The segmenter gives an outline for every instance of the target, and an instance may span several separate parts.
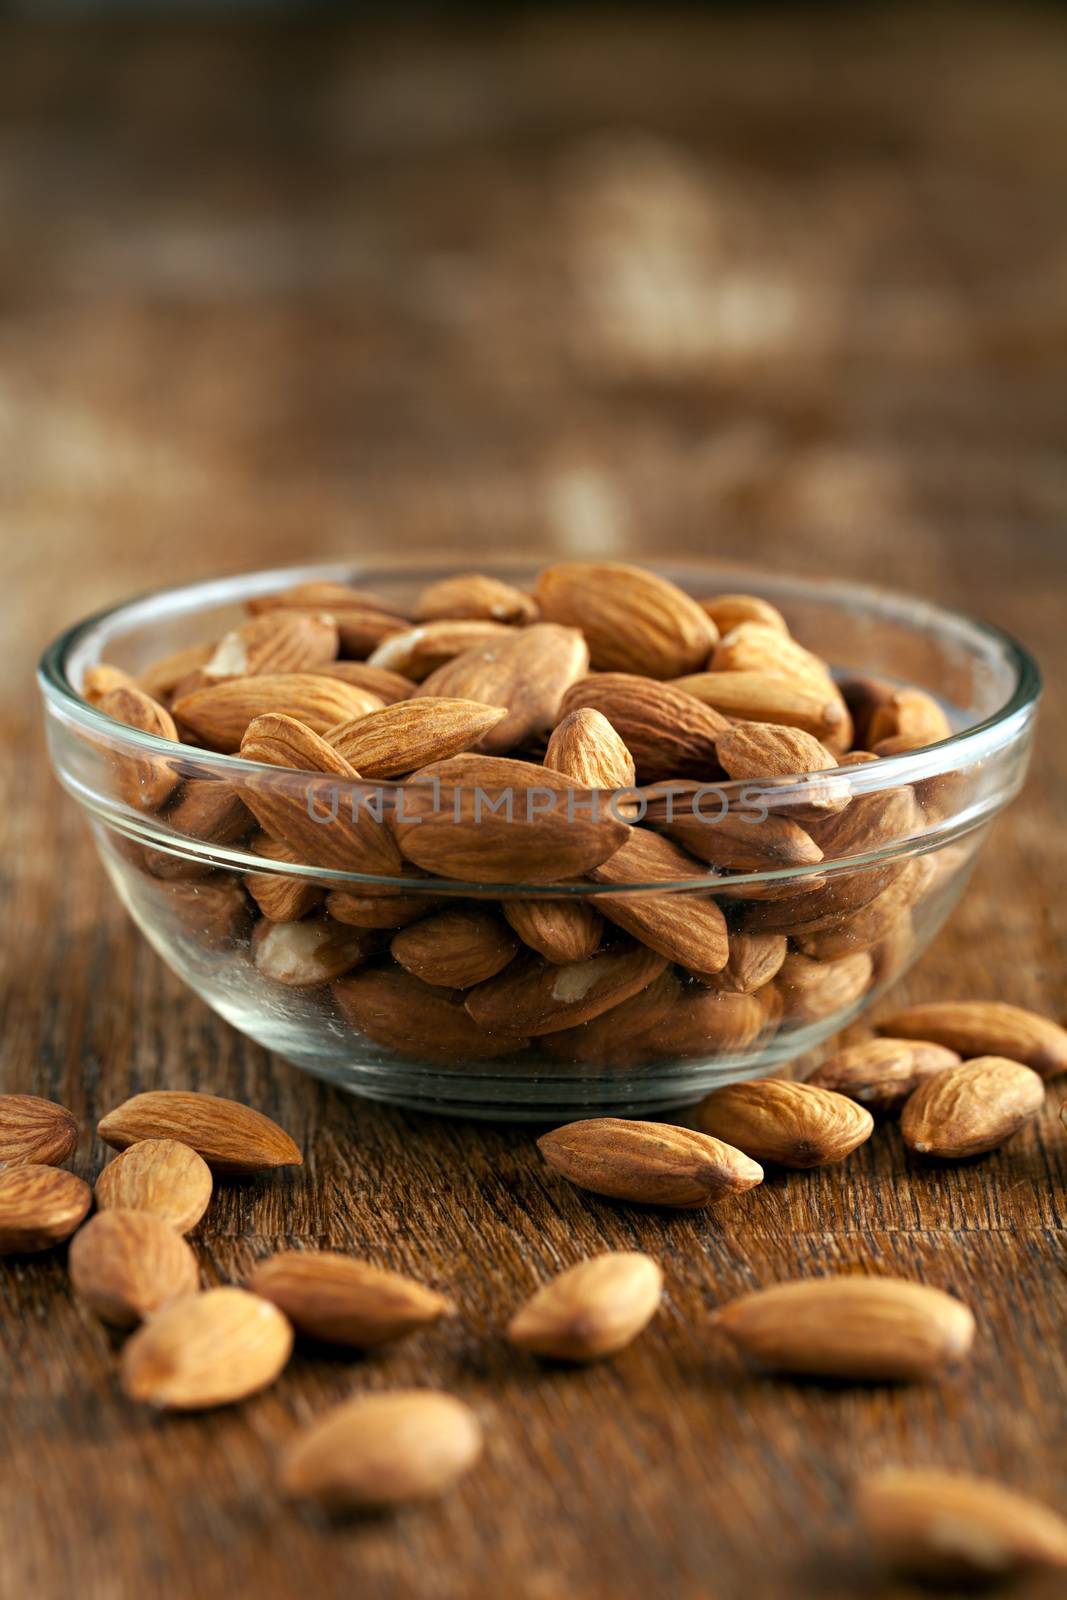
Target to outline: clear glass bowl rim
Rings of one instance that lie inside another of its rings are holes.
[[[707,572],[708,584],[728,577],[732,590],[841,605],[861,604],[917,631],[944,630],[967,634],[1002,653],[1014,672],[1014,688],[1004,704],[982,721],[922,750],[833,770],[846,775],[853,795],[886,791],[941,775],[1004,751],[1021,738],[1034,718],[1042,686],[1040,671],[1030,652],[1010,634],[989,622],[900,592],[838,579],[799,578],[684,556],[641,563],[663,574]],[[120,724],[84,701],[67,676],[67,664],[79,644],[95,630],[126,616],[130,622],[178,614],[194,606],[222,606],[315,580],[384,585],[397,580],[426,582],[472,570],[472,565],[431,555],[387,563],[361,562],[302,563],[156,589],[107,607],[69,626],[44,649],[38,667],[38,681],[47,706],[63,720],[101,737],[121,754],[176,757],[175,743]],[[705,877],[631,885],[434,882],[433,893],[453,895],[510,891],[549,896],[708,889],[710,879]],[[131,830],[119,809],[107,821],[157,848],[176,854],[193,854],[234,870],[272,870],[271,864],[248,852],[204,844],[168,830],[153,830],[150,818],[139,819]],[[861,867],[917,848],[915,840],[809,866],[730,874],[730,887]],[[231,779],[236,775],[274,773],[281,782],[292,782],[298,773],[180,744],[180,757],[197,776]],[[426,878],[389,878],[295,863],[284,864],[286,876],[328,877],[339,885],[383,885],[398,891],[426,891]],[[815,779],[802,773],[761,787],[749,781],[714,781],[715,792],[740,801],[756,787],[773,788],[776,801],[802,800],[813,781],[824,781],[834,774],[821,770]],[[493,560],[478,565],[480,572],[517,579],[545,561],[544,556]],[[943,827],[924,837],[919,849],[938,848],[987,821],[999,805],[961,826]],[[351,795],[377,794],[393,784],[328,781]],[[654,785],[618,791],[632,797],[652,794]]]

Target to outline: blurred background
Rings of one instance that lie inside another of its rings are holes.
[[[505,547],[610,556],[631,551],[695,551],[918,588],[965,606],[1004,568],[1003,623],[1024,628],[1029,609],[1059,604],[1067,513],[1067,13],[1050,6],[448,8],[68,3],[0,9],[0,521],[8,627],[32,646],[77,614],[163,581],[312,556],[389,554],[445,544],[475,561]]]

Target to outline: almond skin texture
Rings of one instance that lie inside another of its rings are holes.
[[[990,1480],[929,1469],[892,1468],[860,1479],[855,1488],[856,1510],[865,1535],[877,1556],[893,1569],[941,1585],[952,1584],[967,1588],[1037,1570],[1067,1568],[1067,1521],[1037,1501]]]
[[[105,662],[100,662],[87,667],[83,674],[80,690],[83,699],[92,705],[99,705],[101,700],[113,689],[135,689],[139,687],[137,680],[122,669]]]
[[[515,630],[508,625],[489,620],[462,619],[433,621],[395,633],[381,642],[370,656],[367,665],[377,670],[386,670],[416,682],[424,680],[439,667],[468,651],[512,637]]]
[[[201,669],[205,679],[216,681],[233,677],[311,671],[337,657],[339,631],[331,616],[320,614],[278,611],[256,617],[224,636]]]
[[[897,1278],[840,1276],[787,1282],[740,1297],[718,1312],[713,1324],[729,1337],[743,1355],[761,1368],[778,1372],[852,1380],[906,1380],[926,1378],[968,1353],[974,1336],[974,1318],[963,1304],[939,1289]]]
[[[174,1139],[192,1147],[215,1172],[250,1173],[291,1165],[302,1165],[302,1155],[290,1136],[259,1111],[233,1100],[200,1093],[160,1090],[135,1095],[107,1114],[99,1123],[96,1131],[104,1142],[121,1151],[145,1139]]]
[[[519,1310],[508,1325],[507,1337],[513,1345],[538,1355],[569,1361],[589,1361],[618,1353],[639,1336],[657,1310],[662,1296],[663,1274],[655,1260],[640,1252],[621,1251],[603,1254],[578,1263],[542,1286]]]
[[[797,778],[799,786],[796,797],[778,799],[773,792],[766,797],[768,804],[785,809],[794,820],[815,819],[841,811],[848,804],[850,793],[847,781],[839,778],[803,783],[803,776],[836,768],[838,758],[819,741],[800,729],[753,722],[735,725],[717,740],[716,748],[719,761],[732,780],[751,781]]]
[[[871,748],[877,753],[879,744],[887,740],[906,740],[909,748],[919,748],[950,737],[953,730],[942,708],[931,696],[916,688],[903,688],[895,691],[873,710],[866,733]]]
[[[806,1079],[810,1085],[834,1091],[857,1101],[877,1116],[886,1116],[897,1112],[910,1095],[927,1079],[959,1063],[960,1057],[953,1051],[928,1041],[884,1039],[866,1041],[836,1052]]]
[[[597,897],[597,907],[612,921],[668,959],[676,961],[697,974],[716,974],[725,966],[729,952],[727,924],[719,905],[709,895],[696,892],[608,895]],[[707,881],[707,869],[670,841],[646,829],[634,827],[623,846],[591,872],[595,882],[630,886],[695,878]]]
[[[626,672],[609,672],[582,679],[566,692],[560,709],[564,717],[581,708],[598,710],[612,726],[634,759],[638,782],[645,784],[680,778],[713,779],[721,773],[715,742],[731,726],[725,717],[673,685]]]
[[[757,1160],[800,1170],[840,1162],[871,1135],[874,1125],[872,1115],[853,1100],[830,1091],[786,1080],[762,1079],[727,1085],[713,1092],[697,1107],[696,1118],[701,1129],[738,1147]]]
[[[0,1169],[0,1255],[45,1250],[69,1237],[79,1225],[88,1211],[92,1196],[87,1184],[70,1172],[45,1165],[28,1164]]]
[[[257,717],[249,724],[242,738],[239,753],[241,760],[307,772],[326,773],[351,780],[360,777],[353,765],[319,734],[297,718],[281,713],[270,712]]]
[[[546,619],[580,628],[589,643],[591,664],[595,670],[631,672],[657,679],[673,678],[702,668],[718,637],[718,629],[698,603],[671,582],[635,566],[619,563],[562,563],[541,572],[534,595]]]
[[[851,739],[851,719],[840,696],[804,683],[794,685],[787,679],[757,672],[717,671],[695,674],[675,680],[674,685],[725,715],[747,721],[795,727],[835,747],[844,748]]]
[[[554,729],[545,753],[544,765],[565,774],[586,788],[610,790],[631,788],[636,780],[636,769],[629,751],[604,714],[591,708],[579,708],[563,718]]]
[[[77,1120],[64,1106],[32,1095],[4,1094],[0,1096],[0,1164],[11,1167],[26,1164],[58,1166],[70,1158],[77,1146],[79,1131]]]
[[[821,861],[823,852],[810,834],[797,822],[743,806],[735,811],[724,811],[721,793],[690,781],[661,784],[647,801],[645,821],[706,863],[736,871],[771,871],[789,867],[812,866]]]
[[[590,901],[578,900],[525,899],[504,901],[502,908],[506,919],[523,943],[552,963],[561,965],[588,959],[600,948],[604,929],[603,919]]]
[[[561,700],[568,688],[588,671],[589,653],[581,632],[548,622],[513,631],[508,637],[471,649],[437,669],[420,685],[411,703],[424,696],[461,698],[507,709],[507,715],[484,733],[477,748],[486,754],[500,754],[546,734],[559,720]]]
[[[1049,1019],[1019,1007],[996,1001],[933,1002],[912,1007],[886,1018],[877,1025],[880,1033],[900,1037],[930,1040],[957,1051],[964,1058],[988,1055],[1002,1056],[1027,1065],[1046,1079],[1067,1072],[1067,1031]]]
[[[115,750],[110,758],[115,769],[117,790],[126,803],[140,811],[155,812],[165,805],[181,783],[181,773],[173,770],[171,763],[155,756],[133,757]],[[119,687],[110,690],[99,699],[96,709],[126,726],[169,742],[178,742],[178,732],[173,718],[163,706],[137,687]]]
[[[121,1358],[121,1387],[128,1397],[164,1410],[198,1410],[232,1403],[258,1392],[274,1382],[288,1361],[293,1342],[293,1329],[284,1314],[272,1303],[237,1287],[222,1287],[177,1300],[156,1313],[129,1339]]]
[[[577,1187],[616,1199],[679,1209],[695,1209],[722,1201],[761,1183],[763,1169],[740,1151],[712,1137],[677,1126],[600,1117],[572,1123],[544,1135],[536,1142],[546,1162]]]
[[[493,1059],[521,1048],[524,1041],[511,1032],[499,1033],[487,1031],[465,1009],[461,993],[428,985],[399,968],[366,970],[340,980],[331,987],[337,1005],[348,1024],[383,1047],[408,1057],[424,1057],[431,1060]]]
[[[181,1235],[158,1217],[144,1211],[112,1209],[93,1217],[72,1239],[69,1255],[70,1277],[76,1293],[96,1316],[117,1327],[130,1327],[173,1300],[193,1295],[199,1290],[199,1268],[193,1252]]]
[[[795,684],[804,683],[817,691],[829,689],[832,694],[838,693],[825,662],[775,627],[753,621],[746,621],[737,625],[722,637],[716,646],[708,666],[712,671],[751,671],[778,676]]]
[[[733,932],[729,939],[729,956],[726,966],[711,979],[706,981],[721,993],[753,994],[772,981],[782,967],[787,954],[788,944],[784,935],[774,933],[760,934]]]
[[[504,623],[526,625],[536,621],[539,614],[537,605],[529,595],[509,584],[488,576],[476,573],[452,576],[427,585],[420,593],[414,609],[415,620],[422,622],[447,619],[486,619]]]
[[[755,622],[771,628],[785,636],[789,635],[788,624],[780,611],[771,603],[759,597],[745,594],[725,594],[702,599],[698,602],[715,624],[720,635],[724,636],[745,622]]]
[[[1045,1095],[1043,1080],[1032,1069],[1002,1057],[984,1056],[951,1067],[924,1082],[905,1103],[901,1118],[901,1130],[906,1146],[917,1154],[951,1160],[983,1154],[1002,1145],[1043,1106]]]
[[[614,1007],[651,983],[666,967],[664,958],[638,944],[628,949],[602,952],[583,962],[566,965],[551,965],[530,954],[521,955],[498,976],[472,988],[466,995],[465,1006],[474,1021],[490,1035],[533,1037],[576,1025]]]
[[[783,1021],[801,1024],[817,1020],[852,1006],[864,993],[870,982],[873,966],[869,952],[862,952],[834,962],[819,962],[792,951],[786,958],[774,982],[783,1004]]]
[[[483,1450],[483,1433],[475,1413],[461,1401],[445,1393],[428,1390],[403,1390],[357,1396],[328,1412],[291,1443],[282,1458],[281,1490],[292,1498],[309,1499],[333,1511],[360,1508],[387,1508],[438,1497],[475,1465]]]
[[[318,674],[337,678],[350,685],[375,695],[387,706],[408,698],[413,691],[414,685],[412,681],[398,673],[372,666],[369,662],[339,661],[320,665],[315,669]]]
[[[274,923],[299,922],[320,904],[324,896],[323,887],[305,877],[294,877],[276,873],[246,873],[244,885],[264,917]],[[250,844],[251,851],[268,861],[301,864],[301,854],[281,841],[260,833]]]
[[[394,960],[424,982],[441,987],[465,989],[491,978],[507,966],[517,953],[519,942],[512,930],[500,916],[484,906],[446,908],[400,931],[393,937],[390,947]]]
[[[470,700],[426,696],[403,701],[328,730],[327,741],[367,780],[395,778],[437,760],[441,760],[474,747],[509,715],[505,708]]]
[[[98,1212],[119,1209],[151,1213],[182,1235],[195,1227],[206,1210],[213,1192],[211,1169],[194,1149],[173,1139],[148,1139],[134,1144],[107,1165],[96,1181],[94,1197]]]
[[[395,1342],[455,1311],[449,1300],[407,1277],[332,1251],[296,1250],[281,1252],[259,1263],[249,1279],[248,1289],[279,1306],[299,1333],[320,1341],[357,1348],[372,1348]]]
[[[226,680],[180,696],[174,703],[174,717],[213,750],[236,753],[248,728],[256,718],[272,712],[283,714],[298,720],[320,735],[337,724],[382,708],[377,696],[333,678],[309,673],[284,673]]]

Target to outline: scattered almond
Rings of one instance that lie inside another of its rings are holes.
[[[598,1118],[572,1123],[544,1135],[536,1142],[546,1162],[576,1186],[612,1198],[681,1209],[693,1209],[716,1203],[758,1185],[763,1179],[763,1169],[740,1151],[710,1136],[674,1125],[638,1122],[615,1118]]]
[[[89,1209],[92,1197],[88,1185],[71,1173],[48,1165],[25,1164],[0,1168],[0,1255],[45,1250],[69,1237],[79,1225]]]
[[[320,1341],[359,1348],[372,1348],[396,1341],[454,1311],[448,1299],[403,1275],[330,1251],[289,1249],[258,1263],[249,1280],[248,1289],[279,1306],[299,1333]]]
[[[130,1327],[169,1302],[198,1292],[199,1270],[195,1256],[182,1236],[157,1216],[142,1210],[109,1209],[92,1218],[72,1239],[69,1256],[70,1277],[76,1293],[99,1319],[119,1327]]]
[[[69,1159],[77,1147],[79,1132],[77,1120],[65,1107],[49,1100],[26,1094],[0,1094],[0,1165],[11,1167],[26,1164],[57,1166]]]
[[[509,1341],[518,1348],[561,1360],[588,1361],[618,1353],[636,1338],[659,1308],[664,1277],[658,1264],[646,1254],[634,1251],[616,1251],[589,1258],[564,1271],[536,1291],[514,1316],[506,1329]]]
[[[728,1084],[714,1091],[700,1103],[695,1120],[704,1131],[731,1144],[760,1161],[795,1168],[812,1168],[840,1161],[871,1136],[874,1124],[871,1114],[852,1099],[805,1083],[767,1078]]]
[[[998,1001],[958,1001],[921,1004],[896,1013],[878,1023],[879,1032],[897,1037],[926,1039],[957,1051],[964,1058],[992,1055],[1023,1063],[1047,1079],[1067,1071],[1067,1030],[1048,1019],[1023,1008]]]
[[[174,1139],[145,1139],[133,1144],[107,1164],[95,1182],[94,1197],[98,1212],[120,1209],[151,1213],[182,1235],[194,1228],[206,1210],[213,1192],[213,1181],[210,1169],[201,1156],[191,1147]]]
[[[809,1084],[843,1094],[867,1107],[873,1114],[885,1116],[898,1111],[908,1097],[927,1079],[960,1062],[956,1052],[928,1041],[884,1038],[867,1041],[836,1051],[806,1079]]]
[[[286,1365],[292,1350],[293,1334],[289,1321],[274,1304],[239,1288],[226,1286],[173,1301],[150,1317],[125,1345],[121,1361],[121,1385],[126,1396],[164,1410],[198,1410],[237,1402],[271,1385]]]
[[[146,1139],[173,1139],[192,1147],[215,1172],[249,1173],[290,1165],[301,1165],[303,1158],[293,1140],[263,1113],[233,1100],[202,1093],[158,1090],[136,1094],[101,1118],[96,1131],[104,1142],[121,1151]]]
[[[904,1104],[900,1128],[907,1147],[918,1154],[946,1159],[959,1159],[982,1154],[999,1147],[1042,1107],[1046,1095],[1041,1077],[1030,1068],[1002,1057],[982,1056],[947,1068],[922,1083]]]

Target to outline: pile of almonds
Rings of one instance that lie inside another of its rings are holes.
[[[153,882],[187,935],[255,967],[267,983],[320,993],[346,1023],[382,1048],[419,1061],[486,1060],[535,1047],[555,1061],[607,1068],[753,1052],[777,1034],[847,1010],[906,964],[913,940],[913,909],[957,867],[958,848],[827,873],[815,869],[926,833],[952,794],[938,781],[853,794],[847,770],[944,739],[952,728],[931,695],[866,678],[837,684],[824,662],[792,637],[780,611],[756,595],[691,596],[664,578],[625,563],[562,563],[541,572],[532,595],[480,573],[450,577],[423,588],[409,617],[380,597],[336,583],[312,583],[252,600],[250,619],[217,642],[185,650],[133,676],[104,662],[85,672],[83,695],[117,722],[183,745],[183,759],[108,751],[117,793],[134,811],[152,814],[174,851],[113,837],[128,859]],[[247,849],[264,865],[241,879],[183,851],[186,840]],[[757,822],[750,802],[707,803],[708,787],[738,780],[763,797]],[[230,779],[196,774],[197,749],[241,758]],[[342,801],[338,785],[378,785],[379,807]],[[691,892],[634,895],[610,889],[682,881]],[[331,871],[407,881],[340,887]],[[556,882],[609,890],[587,897],[544,894]],[[803,868],[795,879],[751,883],[740,875]],[[286,875],[285,864],[321,868],[323,877]],[[498,892],[522,883],[543,893]]]
[[[246,1286],[201,1287],[199,1263],[184,1235],[198,1224],[211,1200],[214,1173],[250,1174],[302,1163],[294,1140],[263,1114],[231,1100],[178,1090],[137,1094],[101,1118],[97,1132],[119,1154],[101,1172],[94,1189],[58,1165],[73,1155],[80,1130],[64,1107],[29,1095],[0,1095],[0,1253],[39,1251],[70,1238],[69,1269],[74,1292],[92,1313],[116,1328],[133,1330],[120,1356],[120,1382],[128,1398],[166,1410],[197,1410],[241,1400],[275,1382],[290,1358],[295,1336],[361,1350],[387,1345],[456,1313],[448,1297],[398,1273],[327,1250],[286,1250],[257,1263]],[[884,1037],[833,1054],[806,1083],[755,1079],[718,1089],[696,1109],[697,1129],[603,1117],[558,1128],[537,1141],[548,1164],[581,1189],[639,1203],[686,1209],[716,1203],[760,1184],[764,1162],[801,1170],[840,1161],[871,1135],[875,1117],[900,1113],[904,1142],[916,1155],[954,1160],[1002,1145],[1044,1101],[1044,1078],[1067,1072],[1067,1031],[1033,1013],[995,1001],[920,1005],[887,1020]],[[781,1283],[742,1296],[718,1309],[712,1324],[744,1359],[767,1372],[869,1382],[923,1380],[967,1356],[975,1336],[974,1317],[958,1299],[934,1287],[894,1277],[841,1275]],[[291,1440],[278,1467],[283,1493],[331,1508],[390,1507],[439,1495],[478,1461],[484,1442],[479,1418],[458,1398],[432,1389],[355,1394]],[[856,1511],[871,1544],[892,1566],[957,1582],[1067,1564],[1067,1521],[995,1483],[927,1470],[894,1469],[860,1479]],[[580,1261],[543,1285],[511,1315],[505,1334],[516,1350],[561,1361],[586,1362],[618,1354],[640,1334],[660,1308],[662,1267],[642,1251],[614,1251]]]

